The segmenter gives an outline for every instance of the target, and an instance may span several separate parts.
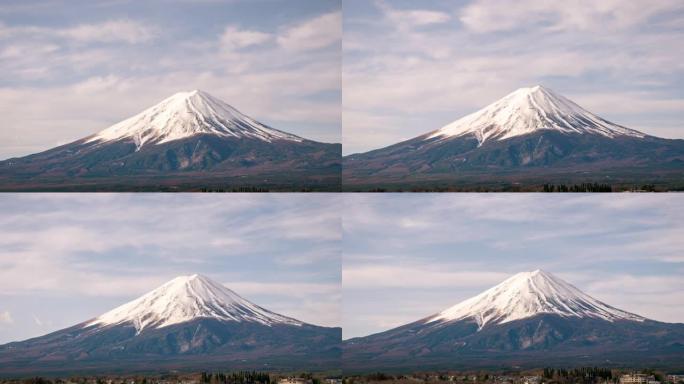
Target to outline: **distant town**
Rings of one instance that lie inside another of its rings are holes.
[[[365,384],[390,383],[413,384],[421,383],[506,384],[684,384],[684,372],[664,372],[650,369],[637,371],[621,370],[592,367],[567,369],[547,368],[540,370],[501,373],[483,372],[435,372],[394,375],[379,373],[374,373],[365,375],[347,376],[343,379],[343,384]]]
[[[341,376],[316,373],[282,374],[248,371],[222,373],[172,374],[159,375],[101,376],[73,376],[66,378],[52,378],[38,377],[9,379],[0,377],[0,384],[388,384],[392,383],[411,384],[425,383],[502,384],[684,384],[684,372],[665,372],[651,369],[636,371],[592,367],[567,369],[547,368],[539,370],[512,372],[427,372],[396,375],[381,373]]]
[[[206,372],[191,374],[137,375],[113,375],[73,376],[61,378],[50,377],[10,378],[0,378],[0,384],[342,384],[342,376],[327,375],[316,373],[280,374],[251,371],[238,371],[240,372],[214,373]]]

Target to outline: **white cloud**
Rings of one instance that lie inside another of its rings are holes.
[[[602,111],[611,111],[610,114],[636,114],[648,112],[674,112],[684,110],[684,99],[672,97],[664,96],[652,91],[642,91],[638,92],[599,92],[575,95],[573,98],[591,110]]]
[[[681,323],[684,318],[684,309],[680,304],[683,296],[681,278],[677,276],[654,275],[646,273],[632,274],[619,273],[613,274],[602,274],[592,273],[588,276],[579,274],[572,276],[574,284],[582,283],[583,290],[594,297],[616,307],[657,321],[674,322]]]
[[[0,323],[9,324],[13,324],[14,322],[10,312],[6,310],[4,312],[0,312]]]
[[[280,265],[298,265],[282,269],[289,270],[339,262],[339,221],[337,213],[328,209],[329,198],[309,200],[305,207],[299,199],[277,199],[277,209],[272,212],[250,213],[254,209],[275,204],[270,200],[244,198],[234,204],[228,204],[220,199],[185,200],[177,206],[169,199],[144,201],[123,199],[107,195],[99,195],[87,199],[81,198],[77,211],[67,208],[74,200],[51,200],[62,209],[44,210],[21,216],[6,214],[0,221],[3,235],[0,239],[0,291],[16,294],[29,294],[33,292],[48,292],[66,295],[76,293],[97,296],[111,296],[140,293],[153,288],[174,276],[167,271],[151,274],[135,264],[120,266],[119,274],[101,269],[102,261],[74,260],[75,255],[91,254],[95,258],[118,249],[150,258],[152,263],[161,260],[168,264],[200,267],[213,260],[206,255],[225,254],[224,258],[266,254],[270,255],[284,244],[307,244],[303,249],[282,250],[275,256],[268,256],[267,261]],[[182,218],[201,214],[203,226]],[[27,281],[23,276],[28,275],[36,277]]]
[[[417,264],[400,266],[384,265],[345,266],[343,270],[343,282],[345,289],[374,288],[386,287],[385,288],[399,287],[408,289],[413,288],[460,287],[466,287],[474,284],[479,285],[489,283],[496,284],[507,278],[510,274],[496,272],[456,270],[453,266],[439,265],[433,267]]]
[[[269,309],[297,319],[319,325],[336,327],[340,325],[341,309],[341,285],[337,283],[323,283],[291,282],[229,282],[224,285],[250,300],[255,296],[263,295],[277,297],[280,304],[269,307]]]
[[[610,29],[621,29],[631,27],[663,11],[681,6],[680,2],[669,0],[657,0],[642,4],[627,0],[613,0],[597,2],[589,0],[584,0],[568,2],[529,0],[518,1],[510,0],[506,1],[494,0],[477,0],[462,10],[460,19],[465,26],[478,33],[484,33],[517,29],[525,29],[531,26],[544,25],[544,29],[551,31],[562,31],[569,30],[590,31]]]
[[[281,296],[285,296],[297,298],[305,298],[312,295],[330,295],[339,293],[341,286],[338,284],[298,282],[241,282],[229,282],[224,284],[227,288],[232,289],[247,297],[251,295],[266,294]]]
[[[433,24],[440,24],[449,21],[451,17],[447,13],[422,10],[412,10],[408,11],[393,11],[391,14],[392,18],[396,19],[399,23],[407,23],[419,26]]]
[[[104,43],[121,42],[131,44],[136,44],[146,42],[152,40],[158,36],[159,32],[159,28],[154,25],[149,25],[139,21],[128,19],[116,19],[112,20],[108,20],[97,23],[81,24],[64,27],[49,27],[18,25],[19,26],[10,26],[0,23],[0,39],[12,38],[50,40],[56,39],[86,43]]]
[[[283,30],[277,38],[278,43],[286,49],[296,51],[317,49],[329,46],[337,43],[341,43],[342,35],[342,16],[340,12],[333,12],[319,16]]]
[[[5,59],[16,59],[26,55],[26,52],[30,52],[34,55],[43,55],[53,53],[59,50],[59,46],[55,44],[45,43],[17,43],[7,45],[0,49],[0,58]]]
[[[384,1],[377,1],[376,4],[384,13],[387,18],[398,27],[405,28],[417,27],[434,24],[440,24],[445,23],[451,20],[451,16],[447,13],[438,11],[418,9],[404,10],[395,9],[391,7]]]
[[[236,26],[227,26],[220,38],[220,41],[224,49],[229,50],[240,49],[252,46],[264,44],[272,39],[272,35],[267,33],[257,31],[245,30],[241,29]]]
[[[83,24],[68,28],[54,31],[56,35],[82,42],[98,42],[102,43],[119,42],[134,44],[146,42],[155,38],[158,31],[154,28],[137,21],[123,19],[121,20],[113,20],[92,24]]]

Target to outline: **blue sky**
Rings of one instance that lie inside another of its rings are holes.
[[[152,0],[143,2],[131,0],[68,1],[64,0],[7,0],[0,3],[0,113],[4,117],[0,135],[0,159],[33,153],[89,135],[138,112],[179,91],[202,89],[220,98],[245,113],[271,126],[313,139],[328,142],[341,142],[341,58],[341,0]]]
[[[684,201],[677,195],[643,195],[625,194],[599,195],[477,194],[344,194],[343,243],[343,338],[363,336],[414,321],[452,306],[497,284],[515,273],[539,268],[549,271],[596,298],[614,306],[655,320],[684,323],[684,236]]]
[[[670,138],[684,138],[684,3],[678,0],[656,0],[645,2],[625,0],[602,1],[476,0],[465,1],[345,0],[343,18],[343,141],[345,154],[361,152],[395,143],[441,127],[498,99],[518,88],[542,84],[573,100],[587,109],[616,123],[654,135]]]
[[[340,326],[341,222],[338,211],[330,208],[341,205],[340,196],[328,194],[309,195],[299,194],[164,195],[160,194],[3,194],[0,200],[0,343],[37,336],[87,320],[135,298],[177,276],[200,273],[224,284],[246,298],[273,311],[315,324],[330,326]]]

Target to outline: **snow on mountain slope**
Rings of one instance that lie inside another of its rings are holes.
[[[248,322],[255,322],[270,326],[274,324],[303,325],[300,321],[271,312],[250,302],[224,286],[204,276],[194,275],[177,277],[141,297],[116,308],[100,316],[85,325],[106,326],[127,323],[132,323],[140,333],[144,328],[159,328],[200,318],[211,318],[229,321]]]
[[[87,142],[105,142],[126,139],[134,140],[138,148],[148,143],[159,144],[189,137],[198,134],[212,134],[225,137],[248,138],[258,139],[269,142],[276,140],[287,140],[301,143],[302,138],[264,125],[241,113],[229,105],[203,91],[194,90],[190,92],[180,92],[166,99],[134,116],[120,122],[88,138]]]
[[[538,85],[530,88],[521,88],[480,110],[473,113],[430,133],[426,139],[440,138],[444,140],[469,134],[473,134],[478,138],[480,145],[488,140],[502,140],[517,136],[528,134],[540,130],[556,130],[564,133],[597,134],[612,138],[618,136],[646,137],[643,133],[613,123],[599,117],[584,109],[570,100],[548,89]]]
[[[539,314],[556,314],[564,317],[593,318],[603,319],[608,321],[621,320],[644,321],[645,318],[612,307],[587,295],[572,285],[549,273],[541,270],[519,273],[507,279],[498,285],[476,296],[466,300],[427,319],[425,323],[437,322],[442,323],[473,318],[478,324],[480,329],[489,324],[500,324],[530,317]]]

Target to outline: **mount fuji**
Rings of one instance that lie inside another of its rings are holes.
[[[0,374],[16,374],[87,372],[115,372],[193,370],[219,368],[283,370],[314,370],[339,369],[341,329],[316,326],[270,311],[247,300],[217,282],[201,275],[179,276],[142,296],[99,316],[76,325],[44,336],[0,346]]]
[[[537,368],[545,366],[601,365],[606,366],[684,368],[684,325],[659,322],[615,308],[592,297],[549,272],[536,270],[516,274],[494,287],[442,311],[406,325],[369,336],[350,339],[343,342],[343,369],[347,372],[378,370],[394,370],[478,368],[495,368],[508,369],[518,367]]]
[[[346,156],[343,161],[343,181],[345,188],[358,189],[384,187],[413,187],[418,186],[451,187],[458,189],[486,188],[495,190],[510,185],[520,185],[532,189],[546,183],[578,183],[595,182],[613,184],[655,184],[670,188],[684,187],[684,141],[658,138],[608,121],[590,112],[568,99],[543,86],[535,86],[517,90],[478,111],[436,130],[403,142],[368,152]]]
[[[287,190],[310,189],[339,189],[341,166],[341,145],[311,141],[267,126],[243,114],[231,106],[203,91],[196,90],[188,92],[180,92],[137,114],[97,133],[68,144],[33,155],[0,161],[0,188],[8,190],[127,190],[190,189],[250,186]]]

